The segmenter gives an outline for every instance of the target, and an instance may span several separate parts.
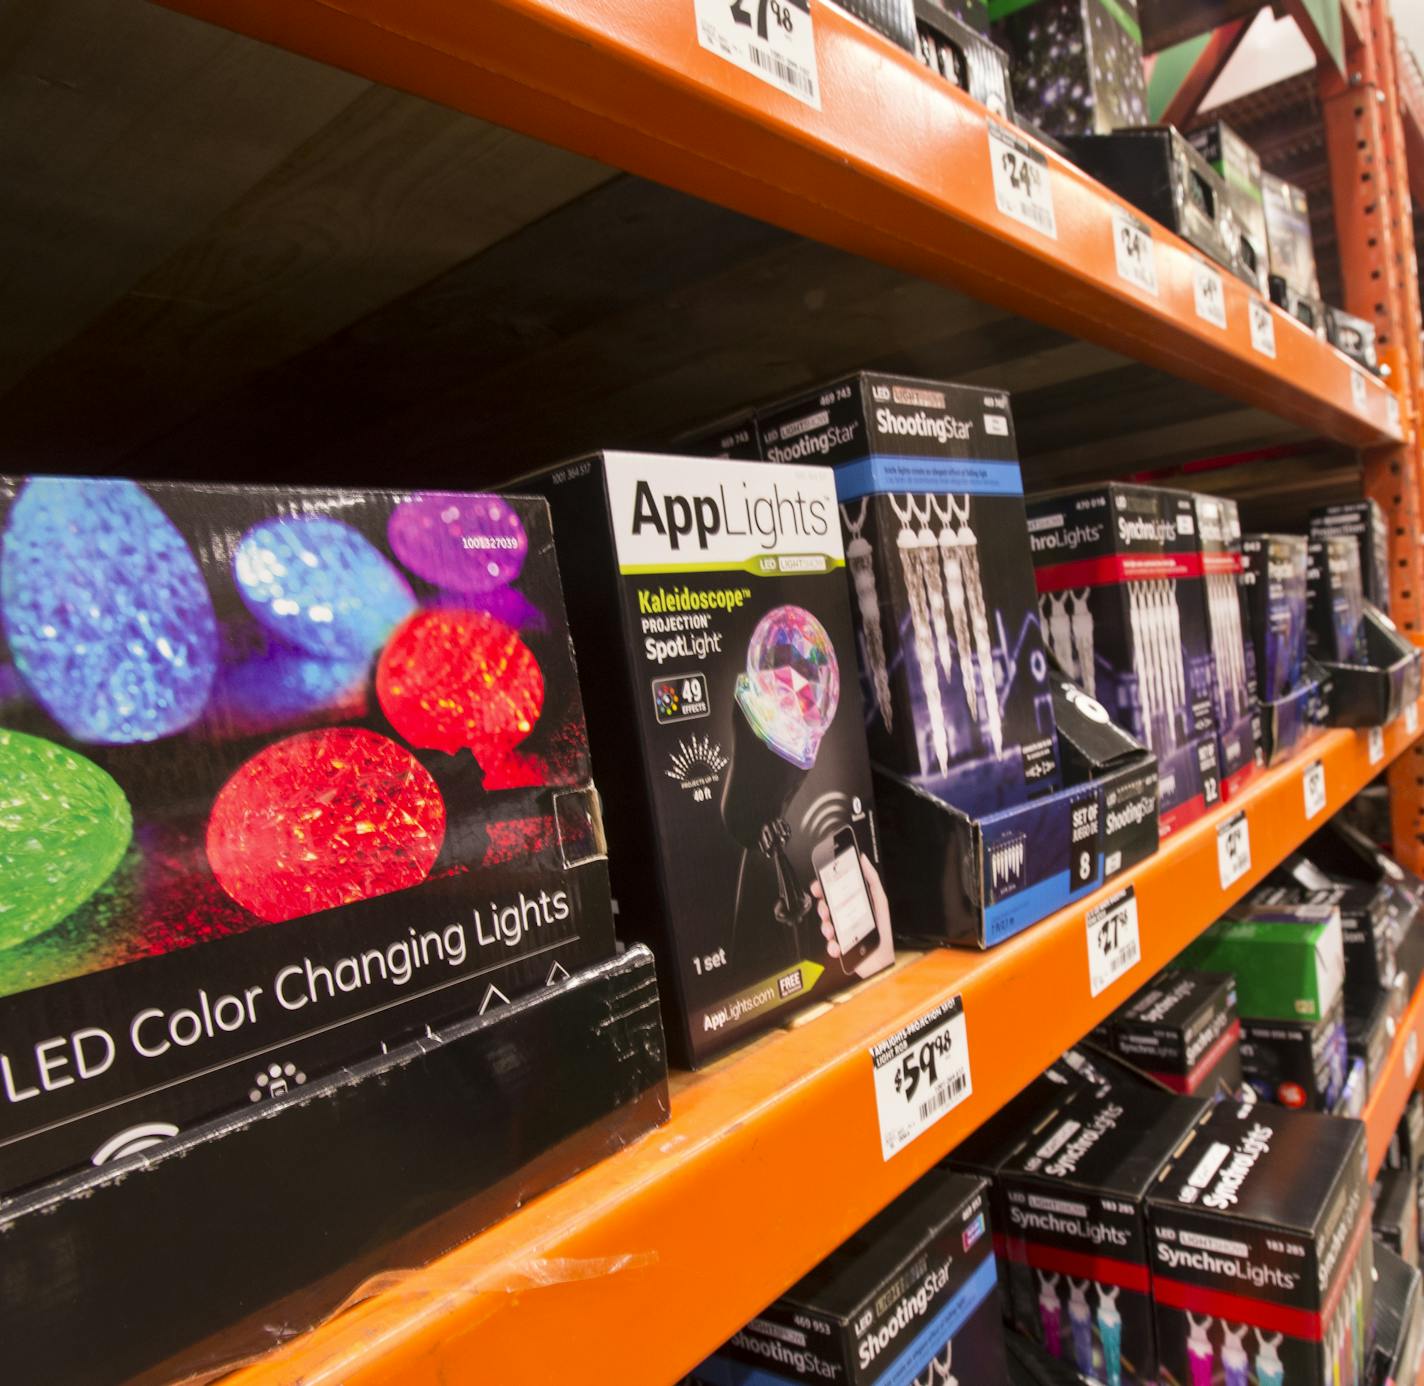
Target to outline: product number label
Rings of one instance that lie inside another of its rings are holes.
[[[1194,301],[1197,316],[1221,329],[1225,329],[1227,324],[1224,285],[1222,275],[1210,266],[1196,261],[1194,271]]]
[[[1217,829],[1217,845],[1220,885],[1223,890],[1228,889],[1251,869],[1251,859],[1248,822],[1244,809],[1222,823]]]
[[[1303,781],[1305,818],[1310,821],[1324,810],[1327,800],[1325,777],[1323,762],[1318,760],[1306,768]]]
[[[1370,765],[1376,765],[1384,759],[1384,740],[1382,727],[1371,727],[1368,732],[1368,756]]]
[[[1350,376],[1352,397],[1354,405],[1357,411],[1364,412],[1367,406],[1367,387],[1363,376],[1360,372],[1352,370]]]
[[[886,1161],[937,1122],[973,1093],[963,998],[956,996],[869,1050],[871,1062],[883,1157]]]
[[[996,205],[1001,213],[1054,239],[1057,235],[1049,167],[1045,156],[1021,138],[991,118],[987,123],[989,152]]]
[[[1273,359],[1276,355],[1276,347],[1273,316],[1268,305],[1259,299],[1251,298],[1248,303],[1250,336],[1252,347],[1259,353]]]
[[[697,35],[701,46],[778,89],[815,108],[821,106],[810,0],[694,0]]]
[[[1417,1031],[1411,1030],[1406,1037],[1404,1052],[1404,1058],[1406,1073],[1412,1078],[1415,1072],[1419,1056],[1419,1043]]]
[[[1419,731],[1419,714],[1417,704],[1411,703],[1406,709],[1404,715],[1404,722],[1407,733],[1412,736]]]
[[[1154,297],[1159,293],[1155,261],[1155,251],[1153,237],[1148,226],[1123,208],[1113,208],[1112,221],[1117,272],[1120,278]]]
[[[1096,997],[1141,960],[1141,950],[1137,906],[1133,887],[1129,886],[1087,913],[1086,926],[1091,996]]]

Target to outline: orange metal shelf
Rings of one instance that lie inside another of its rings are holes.
[[[913,956],[801,1026],[766,1037],[704,1073],[675,1076],[672,1122],[634,1146],[530,1204],[514,1216],[234,1378],[234,1386],[368,1386],[391,1382],[487,1381],[509,1386],[548,1380],[547,1350],[578,1362],[580,1378],[639,1386],[667,1386],[931,1166],[1069,1045],[1116,1007],[1415,739],[1401,720],[1384,731],[1384,756],[1371,763],[1366,732],[1328,732],[1296,760],[1267,772],[1240,797],[1174,837],[1158,854],[1097,893],[989,953],[944,950]],[[868,1048],[955,994],[964,996],[973,1095],[888,1162],[881,1156]],[[1085,912],[1129,882],[1137,893],[1143,953],[1139,964],[1096,998],[1089,995]],[[1403,1070],[1405,1036],[1424,1026],[1417,998],[1392,1050],[1390,1074],[1370,1105],[1371,1153],[1382,1148],[1413,1076]],[[1249,825],[1251,868],[1226,891],[1220,885],[1216,830],[1243,809]],[[1328,803],[1310,822],[1305,817],[1303,771],[1318,759],[1324,767]]]
[[[1369,1164],[1372,1178],[1382,1164],[1391,1135],[1397,1126],[1410,1094],[1418,1084],[1424,1052],[1424,983],[1421,983],[1398,1026],[1391,1045],[1384,1075],[1379,1079],[1366,1107],[1364,1117],[1368,1130]]]
[[[994,203],[986,111],[844,13],[813,0],[812,10],[823,107],[816,111],[700,47],[691,2],[631,5],[602,0],[167,0],[173,7],[514,128],[806,235],[970,293],[1207,386],[1351,446],[1399,440],[1388,389],[1275,309],[1275,360],[1250,345],[1247,287],[1225,274],[1226,329],[1197,316],[1194,297],[1195,252],[1159,226],[1154,231],[1160,298],[1132,288],[1117,275],[1111,210],[1121,202],[1061,158],[1048,154],[1058,232],[1056,241],[1002,214]]]

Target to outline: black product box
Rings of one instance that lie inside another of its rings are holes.
[[[1370,321],[1353,315],[1326,303],[1324,310],[1326,339],[1344,354],[1374,374],[1379,375],[1379,366],[1375,325]]]
[[[958,1381],[986,1386],[1009,1386],[986,1183],[968,1174],[930,1171],[721,1347],[695,1374],[710,1386],[778,1386],[782,1383],[844,1382],[849,1386],[890,1386],[894,1383]]]
[[[1379,726],[1392,721],[1419,699],[1421,690],[1421,653],[1380,610],[1366,603],[1353,659],[1339,662],[1321,661],[1329,676],[1329,717],[1332,726],[1358,727]]]
[[[1333,1111],[1344,1087],[1348,1062],[1342,998],[1336,1001],[1322,1019],[1313,1022],[1242,1018],[1241,1061],[1245,1079],[1264,1101],[1290,1108],[1324,1112]]]
[[[1382,508],[1370,497],[1359,501],[1329,505],[1312,510],[1309,519],[1309,530],[1312,538],[1335,536],[1353,537],[1357,541],[1362,585],[1365,597],[1383,611],[1388,612],[1390,595],[1389,572],[1389,535]]]
[[[1306,744],[1328,725],[1331,682],[1328,672],[1314,661],[1306,658],[1296,689],[1278,700],[1260,702],[1260,748],[1268,765],[1275,765]]]
[[[988,0],[938,0],[940,6],[961,22],[969,26],[980,34],[989,34]]]
[[[1144,48],[1150,55],[1215,29],[1235,19],[1254,18],[1259,9],[1253,0],[1143,0],[1141,7]]]
[[[1007,55],[985,36],[988,21],[978,26],[953,12],[937,0],[914,0],[918,53],[925,66],[968,94],[998,116],[1012,120],[1013,108]],[[970,8],[966,0],[960,8]],[[979,9],[987,13],[980,0]]]
[[[1240,542],[1243,562],[1241,583],[1245,598],[1247,636],[1251,647],[1259,696],[1263,702],[1282,700],[1298,687],[1302,676],[1307,647],[1306,630],[1308,543],[1304,536],[1289,534],[1245,534]]]
[[[676,454],[703,457],[717,457],[737,460],[758,461],[761,455],[754,410],[746,409],[723,417],[697,428],[678,435],[670,441],[670,450]]]
[[[174,1134],[198,1120],[262,1100],[453,1017],[499,1004],[613,953],[612,914],[600,819],[547,508],[543,500],[462,493],[139,484],[121,479],[36,478],[0,482],[0,766],[8,828],[0,864],[0,1193]]]
[[[871,755],[874,763],[977,818],[1061,788],[1052,703],[1037,612],[1015,435],[1008,395],[966,386],[860,372],[762,408],[757,415],[764,457],[777,464],[807,460],[833,465],[846,562],[855,599],[853,615]]]
[[[1307,638],[1309,651],[1323,664],[1349,664],[1356,660],[1356,648],[1360,641],[1365,601],[1359,545],[1353,536],[1337,534],[1317,534],[1308,540],[1307,593]]]
[[[913,0],[833,0],[837,7],[860,20],[908,52],[916,53],[916,35]]]
[[[1424,1095],[1416,1091],[1410,1095],[1404,1111],[1387,1147],[1385,1163],[1388,1167],[1408,1170],[1418,1180],[1424,1160]]]
[[[1154,854],[1159,846],[1159,791],[1156,758],[1127,733],[1112,723],[1104,707],[1068,679],[1051,653],[1050,681],[1054,700],[1054,716],[1065,783],[1071,786],[1094,782],[1099,789],[1099,822],[1105,880]]]
[[[1193,522],[1177,511],[1183,494],[1142,486],[1108,482],[1097,486],[1033,495],[1027,505],[1041,620],[1050,646],[1076,684],[1107,709],[1110,718],[1155,752],[1158,760],[1162,833],[1164,837],[1201,815],[1221,798],[1211,653],[1203,603],[1197,599],[1195,576],[1200,567]],[[1178,520],[1191,525],[1191,533],[1181,533]]]
[[[695,1065],[890,963],[890,922],[879,874],[880,839],[876,825],[833,476],[827,469],[607,452],[541,473],[523,482],[548,495],[568,590],[569,626],[581,660],[601,674],[586,690],[594,764],[607,809],[611,869],[623,935],[649,944],[658,958],[670,1047],[679,1061]],[[813,884],[831,918],[823,936]]]
[[[1269,292],[1269,251],[1262,188],[1262,170],[1259,154],[1225,122],[1216,121],[1191,131],[1190,141],[1223,182],[1226,203],[1232,214],[1236,235],[1235,270],[1239,277],[1265,297]]]
[[[1381,988],[1370,998],[1347,993],[1345,1001],[1345,1024],[1347,1053],[1351,1061],[1358,1059],[1364,1064],[1367,1095],[1373,1092],[1384,1072],[1395,1030],[1393,1014],[1393,992]]]
[[[1182,1386],[1218,1381],[1299,1386],[1363,1386],[1372,1288],[1365,1130],[1360,1122],[1257,1105],[1246,1109],[1220,1103],[1160,1177],[1150,1201],[1153,1285],[1163,1383]]]
[[[1136,1093],[1074,1103],[1031,1144],[1018,1150],[1000,1172],[1007,1214],[1006,1247],[1016,1299],[1037,1306],[1029,1332],[1052,1356],[1069,1363],[1090,1380],[1133,1386],[1156,1386],[1159,1362],[1153,1330],[1146,1200],[1162,1166],[1212,1106],[1206,1101],[1144,1088]]]
[[[1212,1098],[1238,1098],[1243,1078],[1239,1046],[1241,1027],[1236,1008],[1235,979],[1231,975],[1174,969],[1160,975],[1114,1014],[1110,1023],[1112,1050],[1175,1093]]]
[[[1424,1350],[1424,1299],[1421,1295],[1421,1276],[1419,1270],[1378,1241],[1373,1249],[1374,1285],[1372,1326],[1373,1364],[1367,1379],[1369,1386],[1416,1386],[1421,1367],[1421,1354]]]
[[[478,1017],[468,1018],[147,1150],[9,1199],[0,1226],[0,1335],[6,1343],[6,1380],[60,1386],[167,1382],[231,1365],[320,1323],[372,1276],[419,1266],[667,1120],[666,1068],[652,958],[642,947]]]
[[[1165,125],[1063,136],[1071,157],[1082,169],[1230,271],[1237,272],[1239,235],[1228,202],[1223,178],[1178,130]]]
[[[1257,682],[1252,653],[1245,637],[1245,595],[1241,579],[1243,564],[1238,510],[1235,501],[1209,496],[1185,494],[1176,499],[1178,533],[1186,522],[1195,522],[1200,579],[1179,585],[1179,601],[1188,601],[1194,588],[1203,611],[1199,619],[1208,634],[1223,798],[1234,798],[1264,764],[1264,754],[1258,754],[1256,730],[1258,721]]]
[[[1148,105],[1137,0],[989,0],[990,33],[1009,56],[1016,112],[1058,139],[1086,133],[1106,133],[1118,128],[1146,122]]]
[[[1271,296],[1274,302],[1306,321],[1298,310],[1301,301],[1313,311],[1316,319],[1306,324],[1323,333],[1323,310],[1315,261],[1308,203],[1305,193],[1299,188],[1263,170],[1261,181],[1268,248]]]
[[[1374,1186],[1372,1222],[1374,1237],[1413,1267],[1419,1266],[1419,1232],[1418,1187],[1415,1176],[1409,1170],[1386,1168],[1381,1170]]]
[[[1272,276],[1270,282],[1271,301],[1322,339],[1326,338],[1326,307],[1321,300],[1296,293],[1280,277]]]

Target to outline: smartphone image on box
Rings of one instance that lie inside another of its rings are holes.
[[[861,855],[852,827],[846,826],[817,845],[813,853],[813,865],[821,885],[840,955],[841,966],[851,974],[879,946],[880,936],[869,891],[861,865]]]

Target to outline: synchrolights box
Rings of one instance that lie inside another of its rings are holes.
[[[841,1383],[845,1386],[907,1386],[914,1382],[943,1386],[1006,1386],[1009,1381],[985,1183],[974,1176],[931,1171],[731,1339],[694,1376],[709,1386],[778,1386],[782,1383]]]
[[[1235,978],[1228,974],[1175,969],[1164,972],[1110,1018],[1110,1041],[1113,1051],[1174,1092],[1217,1098],[1225,1095],[1238,1096],[1242,1079],[1240,1047],[1241,1025],[1237,1014]]]
[[[696,1063],[887,965],[892,955],[889,912],[879,873],[879,849],[834,481],[827,469],[607,452],[527,479],[551,500],[575,646],[591,677],[586,690],[593,756],[604,800],[620,934],[653,947],[668,1013],[670,1045],[683,1062]]]
[[[1153,1287],[1163,1386],[1193,1386],[1209,1382],[1255,1382],[1262,1386],[1364,1386],[1372,1295],[1370,1216],[1365,1130],[1359,1121],[1284,1110],[1264,1104],[1242,1108],[1221,1104],[1160,1178],[1150,1200]]]
[[[203,1117],[269,1097],[445,1020],[497,1005],[613,953],[611,908],[582,710],[544,501],[463,494],[137,484],[130,481],[37,478],[0,482],[0,1190],[152,1143]]]

